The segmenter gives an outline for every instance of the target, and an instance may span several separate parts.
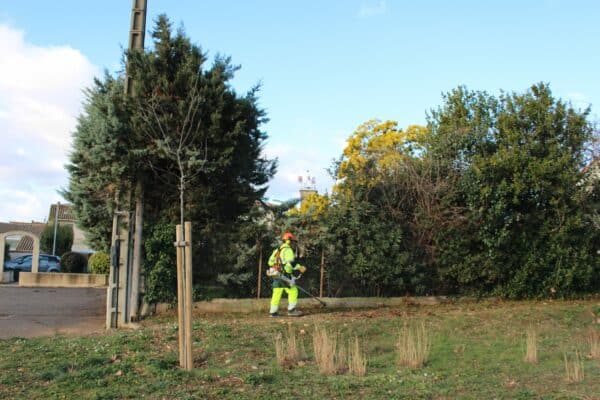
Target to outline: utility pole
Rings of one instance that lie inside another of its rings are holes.
[[[134,215],[128,210],[118,210],[121,204],[127,209],[131,207],[131,188],[127,194],[123,205],[120,201],[118,193],[116,197],[117,206],[113,216],[113,225],[111,243],[111,265],[107,298],[107,306],[106,325],[107,329],[118,328],[120,324],[126,326],[138,318],[139,291],[141,270],[140,265],[141,254],[143,195],[141,191],[141,184],[138,180],[135,184],[135,196],[136,210]],[[133,0],[128,51],[143,51],[144,47],[147,0]],[[125,80],[125,93],[129,96],[134,96],[132,81],[129,72],[129,68],[127,64]]]
[[[141,281],[141,271],[143,216],[143,189],[141,181],[138,179],[135,186],[135,209],[134,226],[133,257],[131,267],[131,288],[129,296],[131,307],[130,320],[136,321],[139,317],[139,297]],[[129,52],[136,50],[144,51],[145,32],[147,5],[147,0],[133,0],[130,31],[129,38]],[[125,91],[127,95],[133,97],[135,94],[133,88],[132,81],[128,71],[125,80]]]

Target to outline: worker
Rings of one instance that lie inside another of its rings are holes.
[[[269,268],[267,275],[273,277],[273,291],[270,306],[270,316],[275,317],[279,316],[278,310],[281,298],[284,291],[288,294],[288,311],[287,315],[296,317],[302,316],[302,312],[297,310],[298,290],[294,283],[298,277],[295,273],[303,274],[307,269],[295,261],[295,256],[292,242],[296,242],[295,236],[290,232],[285,232],[281,238],[283,243],[278,248],[274,249],[268,261]],[[278,278],[278,276],[285,277],[289,284]]]

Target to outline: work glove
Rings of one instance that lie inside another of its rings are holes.
[[[306,272],[307,268],[303,266],[300,266],[299,269],[300,273],[304,274]]]

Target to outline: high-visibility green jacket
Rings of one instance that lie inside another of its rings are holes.
[[[293,250],[287,242],[282,244],[279,248],[274,249],[268,261],[269,267],[273,267],[277,264],[277,260],[278,256],[281,266],[281,273],[285,275],[286,277],[291,278],[294,270],[297,270],[301,268],[301,266],[295,262],[295,255]],[[289,287],[286,283],[278,279],[273,279],[273,287]]]

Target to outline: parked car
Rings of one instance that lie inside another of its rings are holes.
[[[22,256],[14,258],[16,259],[9,260],[4,263],[4,270],[12,270],[21,272],[31,272],[32,268],[32,254]],[[40,254],[39,259],[39,265],[38,272],[60,272],[60,257],[51,255],[44,254]]]

